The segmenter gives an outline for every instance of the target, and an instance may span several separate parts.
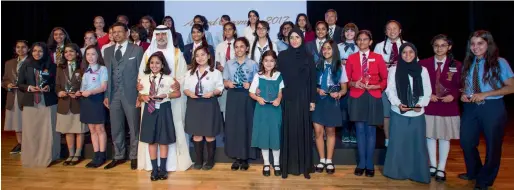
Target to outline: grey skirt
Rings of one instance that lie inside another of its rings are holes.
[[[427,138],[447,140],[456,139],[460,139],[460,116],[441,116],[425,115],[426,121],[426,136]]]
[[[57,124],[56,128],[57,132],[59,132],[63,134],[72,134],[70,133],[77,134],[84,133],[89,131],[89,129],[86,124],[81,123],[80,118],[80,114],[74,114],[70,112],[69,112],[65,115],[57,113]]]
[[[9,131],[22,132],[22,111],[19,107],[18,104],[18,100],[17,93],[13,93],[15,94],[14,103],[12,110],[5,110],[5,118],[4,129],[5,131]]]
[[[349,117],[350,121],[357,122],[367,122],[368,125],[372,126],[376,126],[383,125],[384,117],[382,99],[371,96],[368,91],[365,91],[360,97],[356,98],[350,96],[348,100],[348,105]]]

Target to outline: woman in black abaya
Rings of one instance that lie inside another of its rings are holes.
[[[282,137],[280,162],[282,171],[282,178],[287,178],[289,174],[297,175],[304,174],[305,178],[310,179],[310,174],[313,170],[312,151],[312,129],[311,112],[315,109],[316,91],[316,71],[312,56],[305,50],[303,33],[300,29],[295,27],[289,34],[289,48],[281,52],[278,57],[278,70],[282,73],[284,84],[282,104],[283,108],[283,124],[281,137]]]

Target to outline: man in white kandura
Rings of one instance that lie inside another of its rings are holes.
[[[139,76],[144,76],[143,72],[150,57],[155,52],[160,51],[164,54],[171,71],[171,75],[175,80],[175,84],[179,85],[173,87],[174,90],[178,90],[182,93],[181,97],[171,100],[171,105],[176,137],[176,143],[169,145],[167,167],[166,165],[167,171],[185,171],[193,164],[189,154],[189,148],[184,130],[184,122],[186,107],[186,97],[183,93],[184,76],[187,71],[187,65],[180,50],[174,47],[171,31],[165,25],[160,25],[154,30],[152,40],[150,46],[145,52],[139,70]],[[151,171],[152,169],[148,148],[148,144],[140,141],[138,149],[138,169],[143,170]],[[143,86],[138,82],[137,90],[141,90]],[[140,104],[144,108],[144,102]]]

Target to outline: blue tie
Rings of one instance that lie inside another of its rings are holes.
[[[345,52],[349,49],[347,48],[351,48],[352,51],[355,51],[355,44],[353,43],[344,42],[345,48],[344,47]]]

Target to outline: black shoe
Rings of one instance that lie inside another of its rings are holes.
[[[158,174],[158,179],[160,180],[164,180],[168,179],[168,172],[164,170],[160,170]]]
[[[311,179],[311,177],[309,173],[304,173],[304,178],[307,179]]]
[[[92,167],[97,161],[98,163],[99,156],[100,158],[100,153],[98,152],[94,152],[94,156],[92,160],[92,161],[85,165],[87,166],[84,167],[89,168],[94,168]]]
[[[376,170],[372,170],[366,169],[365,171],[366,177],[374,177],[375,171]]]
[[[73,157],[73,156],[69,157],[63,162],[64,167],[65,166],[69,166],[71,164]]]
[[[236,161],[234,161],[231,167],[231,170],[234,171],[239,170],[239,169],[241,165],[240,161],[241,162],[239,159],[236,159]]]
[[[263,176],[270,176],[270,165],[264,165],[263,168],[262,172]],[[267,168],[269,170],[264,170]]]
[[[249,168],[250,167],[248,161],[247,160],[243,160],[241,164],[240,170],[245,171],[247,171]]]
[[[316,173],[322,173],[324,169],[325,169],[327,165],[324,163],[318,163],[320,164],[316,165],[315,170]],[[321,166],[323,167],[318,167]]]
[[[326,167],[327,165],[326,170],[327,174],[334,174],[335,172],[335,167],[333,163],[326,164]],[[328,166],[332,166],[332,169],[329,169]]]
[[[100,154],[97,160],[92,167],[95,168],[101,167],[104,163],[105,165],[106,159],[106,157],[105,152],[101,152],[98,154]]]
[[[443,175],[442,177],[438,175],[435,176],[435,180],[438,182],[442,182],[446,181],[446,175],[445,171],[437,170],[436,173],[440,173],[439,172],[443,174]]]
[[[435,177],[436,176],[437,168],[432,166],[430,166],[430,170],[429,171],[433,170],[432,169],[436,170],[434,172],[430,172],[430,175],[431,177]]]
[[[458,177],[459,178],[465,180],[473,180],[473,178],[471,178],[466,174],[468,173],[461,173],[463,174],[459,174]]]
[[[474,187],[474,190],[488,190],[488,187],[486,186],[482,186],[478,184],[477,183]]]
[[[10,152],[10,154],[17,154],[21,152],[21,144],[19,143],[14,147],[13,148]]]
[[[214,162],[215,150],[215,145],[216,141],[211,141],[213,142],[207,142],[206,145],[207,150],[208,154],[208,157],[206,163],[202,168],[202,170],[211,170],[214,166],[215,160]]]
[[[131,168],[132,170],[136,170],[137,168],[137,159],[132,159],[131,162]]]
[[[277,176],[281,176],[282,174],[281,169],[279,165],[274,165],[274,175]],[[276,169],[277,168],[279,169]]]
[[[118,165],[122,164],[126,162],[126,160],[117,160],[113,159],[109,164],[104,167],[104,169],[110,169],[116,167]]]
[[[83,159],[81,156],[74,156],[71,162],[70,161],[70,166],[74,166],[80,163]]]
[[[356,168],[354,172],[354,175],[358,176],[362,176],[364,172],[364,169],[358,168]]]
[[[202,169],[203,165],[203,156],[204,142],[202,141],[194,141],[194,146],[196,157],[193,168],[198,170]]]
[[[87,164],[86,165],[85,167],[88,168],[93,168],[94,164],[95,164],[95,160],[93,160]]]
[[[151,181],[157,181],[159,179],[158,172],[157,170],[152,170],[151,175],[150,177]]]

